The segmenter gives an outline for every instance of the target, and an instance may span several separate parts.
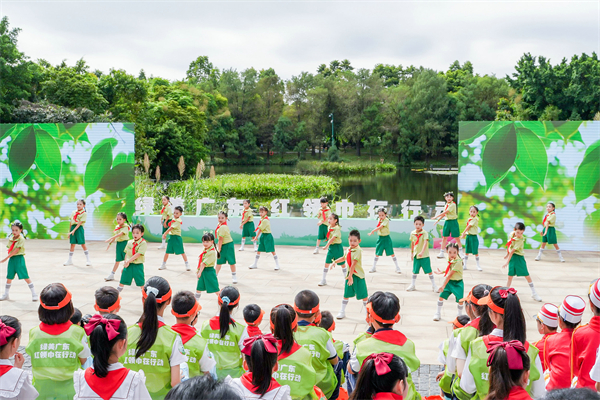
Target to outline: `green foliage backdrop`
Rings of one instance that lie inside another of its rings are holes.
[[[459,133],[459,216],[462,227],[466,222],[470,205],[477,205],[480,209],[482,245],[489,248],[498,248],[505,245],[508,233],[513,230],[515,222],[522,221],[526,224],[526,248],[538,248],[541,241],[542,222],[547,202],[556,203],[557,223],[556,227],[559,245],[566,250],[600,250],[600,121],[568,121],[564,122],[534,121],[517,122],[497,121],[493,122],[461,122]]]
[[[76,199],[85,198],[88,213],[86,239],[104,239],[111,232],[117,212],[124,211],[131,217],[134,209],[134,133],[132,124],[110,123],[89,124],[85,123],[71,124],[40,123],[36,124],[0,124],[0,216],[4,233],[10,233],[9,223],[17,220],[23,223],[28,237],[44,239],[66,237],[69,216],[76,207]]]

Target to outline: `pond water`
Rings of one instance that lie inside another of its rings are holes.
[[[420,200],[423,206],[434,206],[437,201],[443,201],[443,193],[447,191],[453,191],[457,194],[458,182],[458,174],[444,175],[413,171],[409,168],[398,168],[396,173],[346,176],[336,177],[341,186],[337,194],[342,198],[346,198],[357,204],[366,204],[370,199],[387,200],[389,204],[400,204],[405,200]],[[268,165],[261,166],[215,166],[215,174],[236,173],[245,173],[254,174],[259,173],[292,174],[297,173],[294,166]]]

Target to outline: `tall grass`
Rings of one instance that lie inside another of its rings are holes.
[[[389,163],[361,162],[353,162],[349,163],[341,162],[335,162],[303,161],[299,161],[296,166],[296,171],[301,174],[316,175],[333,175],[368,174],[377,173],[396,172],[396,165]]]

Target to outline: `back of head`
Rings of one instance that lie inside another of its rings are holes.
[[[188,313],[195,307],[197,302],[195,297],[193,293],[189,291],[180,291],[174,295],[171,304],[172,312],[177,315],[184,315]]]
[[[164,400],[196,400],[200,399],[221,400],[243,400],[236,390],[222,381],[216,380],[209,374],[195,377],[182,382],[169,391]]]
[[[6,315],[2,315],[0,318],[1,323],[0,326],[0,351],[2,351],[6,345],[10,344],[14,340],[21,337],[22,332],[22,328],[20,323],[17,318],[10,316]]]
[[[277,363],[278,353],[276,346],[275,338],[271,335],[262,335],[255,338],[250,349],[244,348],[244,356],[249,370],[252,374],[252,383],[257,389],[256,393],[262,396],[267,393],[270,386],[274,367]],[[247,350],[250,350],[250,354],[247,354]]]
[[[96,311],[104,313],[111,313],[116,310],[119,306],[118,304],[120,296],[118,290],[113,287],[109,286],[105,286],[100,288],[95,291],[95,307]]]
[[[543,399],[544,400],[600,400],[600,394],[590,389],[586,388],[573,388],[571,389],[561,389],[549,391]]]
[[[464,326],[468,324],[470,322],[470,318],[466,315],[461,315],[456,318],[459,323]]]
[[[488,366],[490,367],[489,378],[489,391],[488,400],[506,400],[512,387],[521,385],[523,374],[530,369],[530,359],[525,350],[524,346],[519,342],[518,347],[520,348],[516,348],[509,343],[504,342],[493,349],[490,353],[488,360]],[[509,359],[506,347],[512,347],[515,351],[515,357],[521,358],[520,360],[513,358]]]
[[[322,311],[321,314],[321,320],[318,325],[320,327],[324,329],[329,331],[329,329],[333,326],[334,322],[334,319],[332,313],[328,311]]]
[[[470,306],[474,308],[479,318],[479,322],[478,326],[479,336],[483,336],[488,335],[491,333],[495,326],[491,320],[489,314],[487,305],[479,305],[476,303],[470,302]],[[479,284],[472,288],[471,294],[474,298],[478,300],[487,296],[488,296],[492,288],[490,285],[484,284]]]
[[[257,304],[250,304],[243,308],[243,317],[246,323],[249,324],[254,324],[256,321],[261,315],[262,310],[261,309]]]
[[[281,341],[281,353],[287,353],[292,349],[294,342],[294,338],[293,333],[297,325],[297,316],[292,306],[287,304],[282,304],[273,308],[270,315],[271,331],[276,338]]]
[[[319,305],[320,301],[318,295],[314,291],[310,290],[302,290],[295,296],[294,305],[299,318],[304,318],[306,319],[311,318],[317,313],[319,309]]]
[[[403,360],[396,355],[388,353],[376,353],[365,359],[361,367],[356,384],[356,389],[351,395],[350,400],[361,400],[372,399],[378,393],[391,393],[399,381],[406,381],[408,374],[408,370]],[[387,364],[389,371],[382,373],[382,371],[378,372],[376,366],[378,364]]]
[[[526,324],[519,298],[518,298],[516,289],[505,287],[494,287],[490,293],[490,297],[495,307],[498,307],[503,310],[502,318],[504,322],[503,333],[503,339],[506,343],[512,340],[517,340],[524,344],[526,340]],[[489,307],[494,311],[494,307]]]
[[[163,307],[167,304],[171,297],[171,289],[169,284],[163,277],[155,276],[147,280],[142,290],[144,301],[144,310],[140,320],[142,324],[141,333],[139,340],[136,346],[136,358],[140,357],[154,345],[158,332],[159,327],[158,320],[158,309]]]
[[[70,319],[70,321],[72,324],[79,325],[82,319],[83,315],[81,311],[77,308],[74,308],[74,310],[73,314]]]
[[[120,340],[127,339],[127,327],[122,318],[114,314],[107,314],[103,316],[97,315],[93,316],[85,327],[86,331],[89,335],[90,347],[91,352],[94,357],[93,362],[95,374],[100,377],[106,377],[108,373],[109,359],[113,351],[114,345]]]
[[[219,298],[219,302],[220,310],[219,314],[220,332],[220,337],[223,338],[228,333],[230,328],[230,324],[236,326],[231,317],[231,312],[238,306],[240,298],[240,293],[235,287],[231,286],[227,286],[220,291]]]
[[[398,315],[400,311],[400,305],[398,297],[394,294],[389,292],[376,291],[368,300],[376,317],[372,315],[377,321],[377,316],[382,319],[378,322],[385,327],[389,327],[394,324],[389,323],[383,323],[381,320],[392,321],[398,318]]]
[[[40,305],[38,309],[38,314],[40,321],[46,324],[52,325],[65,323],[69,321],[74,312],[74,307],[71,300],[71,294],[62,283],[52,283],[45,287],[40,294]]]

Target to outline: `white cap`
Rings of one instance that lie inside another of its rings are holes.
[[[589,294],[590,300],[596,307],[600,308],[600,279],[597,279],[591,284]]]
[[[579,296],[570,295],[565,298],[563,302],[559,308],[559,314],[565,321],[576,324],[581,322],[582,316],[586,306],[585,301]]]
[[[558,328],[558,307],[551,303],[547,303],[542,306],[536,317],[545,325],[552,328]]]

